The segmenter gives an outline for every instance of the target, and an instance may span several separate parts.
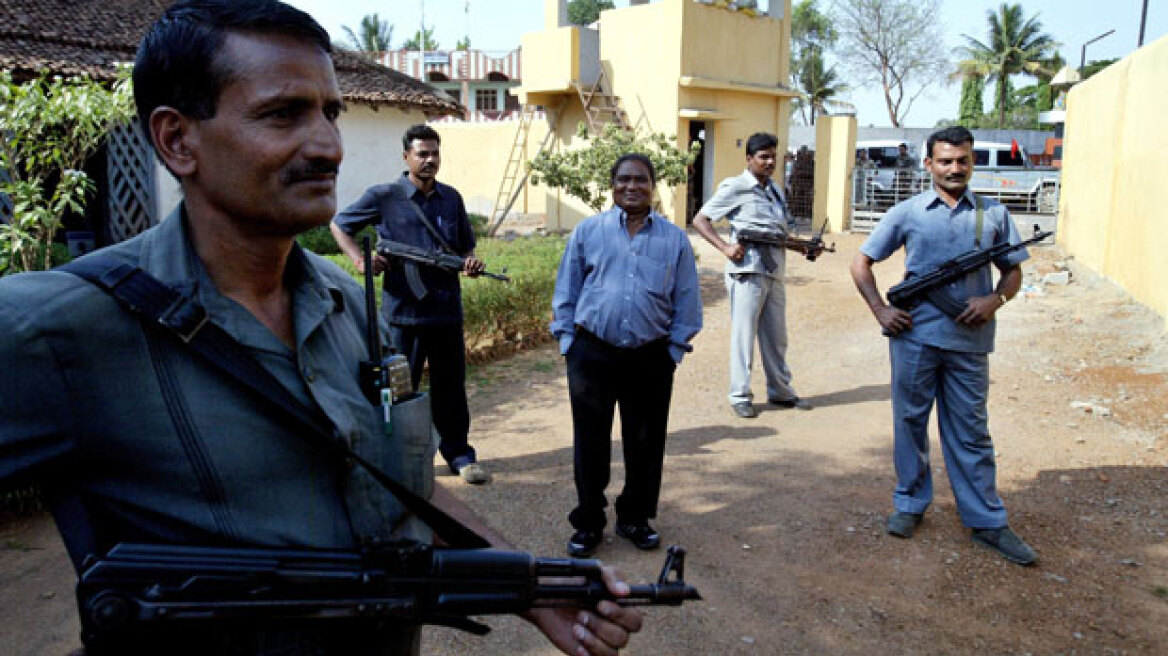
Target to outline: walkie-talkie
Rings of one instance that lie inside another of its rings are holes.
[[[381,405],[385,413],[386,426],[390,425],[390,406],[413,396],[412,382],[407,358],[403,355],[395,353],[392,348],[383,353],[376,300],[376,283],[374,279],[372,249],[369,236],[363,236],[362,243],[364,266],[364,287],[367,324],[366,335],[368,359],[359,364],[359,381],[362,391],[372,405]]]

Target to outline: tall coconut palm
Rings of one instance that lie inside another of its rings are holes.
[[[375,57],[377,53],[388,51],[391,47],[393,25],[387,21],[382,21],[377,13],[367,15],[362,18],[357,33],[347,26],[342,28],[347,38],[347,43],[343,45],[350,49]]]
[[[825,105],[831,98],[840,93],[846,91],[846,86],[840,83],[835,68],[826,66],[822,53],[817,50],[813,50],[801,63],[797,74],[799,90],[804,94],[805,98],[799,102],[801,106],[810,107],[810,119],[809,124],[814,125],[816,117],[824,113]]]
[[[1052,75],[1053,71],[1047,71],[1046,66],[1058,44],[1050,36],[1042,31],[1042,26],[1035,15],[1024,20],[1021,5],[1002,3],[996,13],[992,11],[987,12],[988,42],[984,43],[969,35],[962,35],[968,44],[957,49],[966,58],[958,63],[958,76],[966,78],[975,76],[994,80],[996,87],[995,101],[998,109],[998,125],[1003,128],[1011,94],[1010,76],[1021,74],[1037,77],[1043,74]]]

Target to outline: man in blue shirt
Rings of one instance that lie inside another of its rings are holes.
[[[792,374],[786,362],[788,340],[785,311],[785,248],[755,243],[749,247],[737,242],[737,233],[746,227],[786,235],[790,216],[784,196],[771,179],[776,167],[777,137],[766,133],[754,133],[746,143],[746,170],[741,174],[722,181],[713,197],[706,202],[694,219],[694,229],[726,256],[725,278],[731,307],[731,327],[729,367],[729,404],[738,417],[749,419],[758,416],[752,402],[751,375],[755,343],[757,339],[765,376],[768,402],[778,407],[811,410],[811,404],[798,396],[791,384]],[[730,242],[723,241],[710,222],[724,219],[730,222]],[[803,247],[791,243],[788,249],[804,252]]]
[[[925,166],[932,176],[933,188],[893,207],[881,220],[851,264],[851,273],[858,289],[890,340],[894,426],[894,459],[898,482],[893,497],[894,513],[887,519],[886,532],[898,537],[911,538],[933,498],[932,471],[929,464],[927,426],[932,407],[936,402],[942,448],[959,514],[976,543],[994,550],[1010,561],[1027,566],[1037,559],[1035,552],[1008,526],[1006,510],[996,490],[994,450],[987,424],[988,355],[993,349],[996,313],[1020,288],[1022,276],[1019,264],[1029,257],[1024,248],[1002,256],[993,263],[1001,274],[995,288],[989,266],[950,284],[941,291],[966,307],[957,317],[950,317],[928,300],[907,311],[885,304],[878,290],[871,266],[904,246],[908,275],[925,274],[946,261],[972,250],[1022,241],[1004,205],[975,196],[967,187],[973,168],[973,136],[967,129],[953,126],[930,135]]]
[[[657,547],[661,538],[647,521],[656,516],[674,370],[702,325],[701,304],[694,255],[686,234],[650,208],[656,176],[650,159],[640,154],[621,155],[610,171],[615,207],[581,222],[572,233],[558,270],[553,303],[554,317],[551,328],[566,358],[574,431],[574,474],[579,503],[568,517],[575,530],[568,543],[568,553],[578,557],[591,555],[602,539],[606,504],[605,492],[610,476],[611,433],[615,405],[620,407],[626,475],[624,489],[616,501],[616,533],[643,550]]]
[[[403,264],[377,255],[374,259],[374,274],[384,272],[383,312],[390,326],[391,344],[410,361],[413,384],[416,390],[429,361],[431,402],[434,425],[441,439],[439,450],[451,470],[469,483],[480,484],[490,480],[468,441],[470,417],[465,389],[465,351],[460,283],[458,274],[433,267],[419,267],[424,290],[420,296],[409,285]],[[362,273],[364,268],[363,256],[353,236],[366,226],[375,224],[379,237],[434,251],[446,251],[466,258],[465,275],[478,276],[485,266],[474,256],[475,238],[460,194],[453,188],[435,180],[440,166],[440,137],[434,129],[423,124],[410,127],[403,137],[403,159],[409,170],[394,182],[370,187],[363,196],[335,217],[330,228],[340,247]]]

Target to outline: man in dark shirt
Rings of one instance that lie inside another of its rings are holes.
[[[465,349],[462,324],[463,318],[459,274],[432,267],[419,267],[425,293],[419,295],[409,287],[404,266],[377,255],[373,264],[375,274],[384,272],[383,311],[390,326],[391,342],[410,362],[414,387],[418,388],[427,360],[429,364],[432,414],[441,439],[439,450],[452,471],[468,483],[479,484],[489,481],[489,475],[477,461],[476,452],[468,442],[470,419],[465,389]],[[474,256],[475,238],[459,192],[435,179],[440,166],[440,137],[432,127],[414,124],[403,136],[403,159],[409,170],[394,182],[371,187],[358,200],[336,216],[330,228],[342,250],[363,273],[365,261],[353,235],[366,226],[375,224],[379,237],[415,246],[431,251],[447,251],[466,258],[464,273],[473,277],[483,271],[483,263]]]

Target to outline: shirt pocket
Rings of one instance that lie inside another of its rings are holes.
[[[648,256],[637,256],[636,261],[636,269],[639,280],[649,292],[658,295],[668,295],[672,276],[671,265],[658,261]]]

